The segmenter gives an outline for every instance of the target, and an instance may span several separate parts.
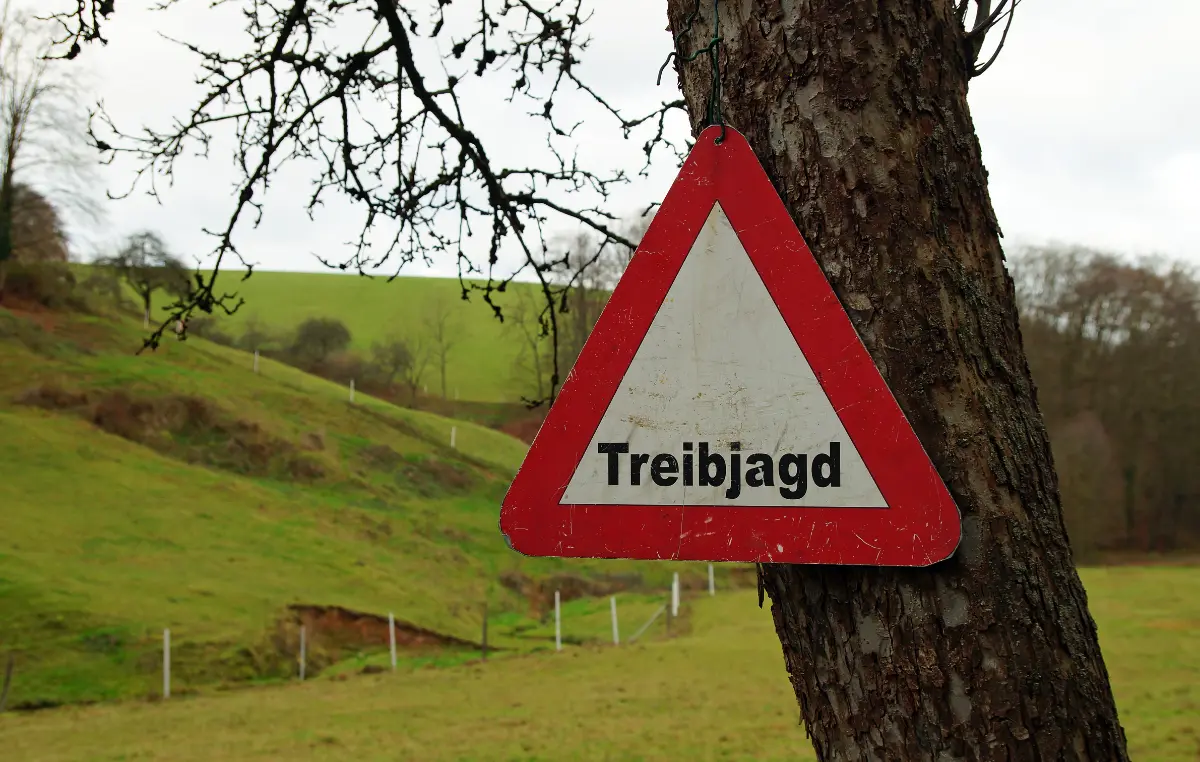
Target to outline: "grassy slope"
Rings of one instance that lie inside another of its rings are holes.
[[[446,300],[459,327],[458,342],[448,355],[447,396],[453,400],[456,389],[460,399],[510,403],[520,399],[513,372],[520,343],[510,324],[500,323],[478,293],[472,293],[470,302],[461,302],[461,289],[456,279],[401,277],[391,282],[339,273],[256,272],[249,280],[235,286],[247,303],[236,315],[220,320],[234,335],[240,334],[246,321],[254,317],[274,329],[290,329],[308,317],[329,316],[342,320],[352,331],[354,348],[368,350],[373,342],[395,332],[404,337],[421,331],[423,316],[435,300]],[[494,300],[503,307],[511,303],[516,289],[532,287],[514,283],[508,294],[494,294]],[[440,381],[436,370],[431,368],[426,379],[431,394],[438,392]]]
[[[614,648],[579,649],[435,671],[424,670],[258,690],[160,703],[62,710],[23,716],[0,716],[0,744],[21,758],[57,761],[89,759],[190,760],[340,759],[503,760],[812,760],[811,746],[794,720],[798,715],[767,613],[757,609],[752,591],[695,600],[691,635]],[[1083,573],[1133,757],[1160,762],[1196,760],[1200,712],[1200,568],[1084,569]]]
[[[568,569],[585,575],[640,570],[653,584],[665,586],[671,569],[664,565],[524,559],[506,548],[496,526],[499,501],[525,446],[493,430],[391,406],[362,396],[351,407],[345,389],[265,360],[255,376],[244,354],[200,341],[168,342],[156,355],[132,356],[141,334],[140,325],[56,316],[47,330],[0,308],[0,648],[17,647],[23,664],[10,701],[65,701],[145,694],[155,690],[160,628],[172,627],[180,686],[265,673],[254,661],[282,608],[291,603],[333,604],[397,617],[460,638],[477,639],[482,600],[511,620],[494,638],[537,624],[519,622],[523,603],[497,583],[499,573],[516,568],[535,576]],[[200,399],[211,421],[170,431],[169,416],[145,423],[141,443],[109,433],[90,423],[88,408],[45,410],[14,402],[22,393],[49,383],[96,398],[118,391],[139,402]],[[280,450],[269,462],[253,466],[230,432],[249,430],[247,447]],[[457,450],[448,449],[450,426],[457,426]],[[391,460],[371,460],[381,449]]]

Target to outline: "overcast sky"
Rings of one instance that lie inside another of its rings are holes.
[[[1200,263],[1200,57],[1194,54],[1193,36],[1200,23],[1198,0],[1155,0],[1153,14],[1138,0],[1026,0],[1020,5],[1006,49],[995,66],[972,84],[969,99],[989,175],[992,198],[1008,246],[1022,242],[1066,241],[1129,253],[1156,253]],[[239,19],[210,9],[205,0],[188,0],[169,14],[143,10],[148,0],[124,0],[107,30],[111,45],[86,51],[83,62],[91,72],[95,91],[123,127],[166,124],[193,104],[195,61],[189,54],[156,37],[158,30],[190,40],[219,40]],[[670,48],[663,0],[594,0],[593,44],[584,65],[600,90],[631,113],[677,94],[671,75],[657,88],[654,75]],[[230,207],[233,175],[227,153],[189,162],[159,204],[141,195],[109,204],[106,227],[76,231],[84,245],[100,246],[138,228],[157,228],[176,251],[194,256],[212,248],[200,228],[221,225]],[[333,208],[313,223],[304,215],[305,176],[295,173],[273,191],[263,225],[241,237],[243,248],[262,270],[322,270],[313,253],[335,256],[357,228],[351,208]],[[500,155],[517,155],[542,141],[541,128],[531,130],[525,107],[508,106],[485,93],[478,99],[479,133]],[[581,156],[594,164],[640,168],[640,139],[624,143],[601,112],[583,113]],[[664,160],[650,177],[626,187],[612,202],[622,212],[660,199],[673,177],[675,166]],[[128,164],[102,170],[106,186],[117,191],[130,180]],[[434,272],[453,274],[453,262],[446,262]]]

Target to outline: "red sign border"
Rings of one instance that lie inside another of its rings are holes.
[[[733,128],[725,128],[725,141],[717,142],[723,128],[710,126],[699,136],[564,383],[503,501],[499,524],[511,548],[530,556],[690,560],[890,566],[926,566],[951,557],[962,535],[957,507],[745,138]],[[563,494],[692,245],[716,202],[724,211],[886,501],[889,508],[733,507],[559,504]]]

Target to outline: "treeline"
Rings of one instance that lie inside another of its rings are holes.
[[[1042,247],[1022,249],[1011,261],[1026,350],[1051,439],[1072,545],[1083,556],[1105,550],[1168,551],[1200,545],[1200,281],[1194,271],[1180,263],[1153,259],[1131,260],[1079,247]]]

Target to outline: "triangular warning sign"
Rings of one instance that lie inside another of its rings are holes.
[[[961,535],[957,508],[744,137],[731,128],[710,127],[700,135],[562,387],[504,500],[499,525],[512,547],[525,554],[540,556],[911,566],[926,566],[951,556]]]

